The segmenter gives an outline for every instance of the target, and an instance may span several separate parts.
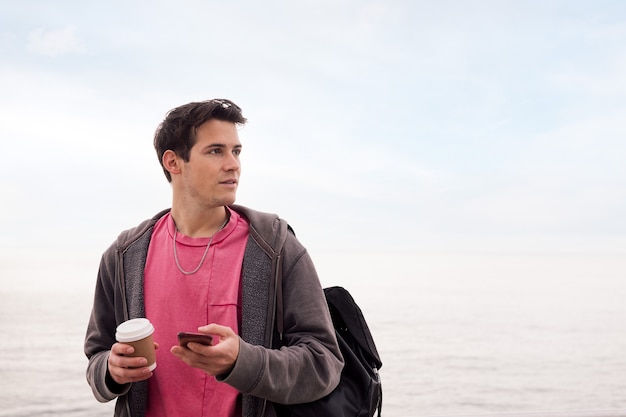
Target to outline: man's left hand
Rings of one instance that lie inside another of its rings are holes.
[[[232,370],[239,353],[239,346],[240,340],[238,335],[229,327],[216,324],[211,324],[198,328],[199,332],[213,336],[214,344],[210,346],[192,342],[188,343],[187,348],[176,345],[171,348],[171,352],[177,357],[185,363],[190,366],[200,369],[213,376],[226,374]],[[215,342],[216,337],[219,341]]]

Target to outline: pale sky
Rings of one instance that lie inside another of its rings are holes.
[[[188,102],[218,97],[231,99],[241,106],[250,123],[241,130],[243,170],[238,203],[279,214],[292,224],[303,243],[314,252],[339,249],[398,252],[422,250],[626,251],[626,2],[620,1],[217,1],[0,1],[0,131],[4,160],[0,167],[1,221],[0,247],[5,258],[16,250],[84,250],[100,254],[120,232],[170,205],[170,190],[152,147],[153,132],[169,109]]]

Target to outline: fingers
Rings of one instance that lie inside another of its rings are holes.
[[[152,372],[147,368],[147,359],[143,357],[137,357],[125,356],[134,353],[134,348],[128,344],[117,343],[112,346],[108,359],[108,369],[111,376],[116,383],[123,384],[145,380],[152,376]]]
[[[229,327],[216,324],[212,323],[198,328],[198,331],[202,333],[218,336],[220,341],[224,338],[233,337],[237,337],[233,330]]]
[[[210,334],[220,341],[216,344],[207,346],[197,343],[190,342],[186,348],[179,346],[173,346],[171,349],[172,354],[190,366],[201,369],[211,375],[221,375],[230,371],[233,367],[239,353],[239,347],[240,339],[231,328],[215,324],[211,324],[197,328],[201,333]]]

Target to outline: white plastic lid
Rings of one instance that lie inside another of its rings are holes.
[[[136,318],[123,322],[117,327],[116,336],[116,340],[123,343],[140,340],[150,335],[154,332],[154,327],[147,318]]]

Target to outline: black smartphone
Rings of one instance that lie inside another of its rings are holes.
[[[179,332],[177,336],[180,346],[187,347],[188,342],[193,342],[209,346],[212,344],[212,338],[210,335],[198,333],[186,332]]]

